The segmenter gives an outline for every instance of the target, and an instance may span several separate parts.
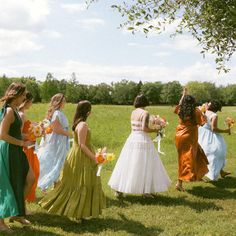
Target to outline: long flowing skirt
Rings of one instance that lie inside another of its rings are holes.
[[[198,136],[198,141],[201,146],[203,149],[207,157],[209,163],[208,167],[209,171],[206,175],[209,179],[213,180],[217,179],[221,171],[225,165],[226,159],[225,160],[226,154],[226,144],[223,137],[219,134],[212,132],[208,124],[207,124],[202,127],[199,127]]]
[[[165,169],[159,157],[156,149],[151,139],[148,134],[142,131],[133,131],[129,136],[122,150],[111,177],[108,183],[111,187],[113,189],[120,192],[127,193],[136,194],[153,193],[166,191],[171,182]]]
[[[74,144],[70,151],[66,160],[62,174],[61,180],[58,186],[44,197],[40,203],[41,206],[46,209],[49,213],[56,214],[78,219],[90,217],[98,217],[98,215],[102,213],[102,210],[105,206],[105,198],[104,194],[102,190],[101,180],[100,176],[96,176],[97,170],[97,166],[94,161],[93,161],[83,153],[78,144]]]
[[[34,149],[35,148],[24,148],[24,151],[27,157],[29,164],[33,171],[35,178],[35,179],[34,183],[30,191],[26,197],[26,199],[28,202],[32,202],[35,201],[36,197],[36,193],[35,195],[37,184],[38,184],[39,172],[40,170],[39,165],[39,161]]]
[[[2,218],[6,218],[11,216],[15,216],[19,214],[18,209],[17,203],[15,197],[10,181],[9,164],[9,144],[4,141],[0,140],[0,219]]]
[[[44,190],[50,187],[53,183],[58,181],[62,167],[63,167],[69,148],[68,137],[67,137],[63,135],[58,135],[54,133],[51,134],[47,136],[45,140],[42,140],[40,146],[36,151],[40,164],[40,174],[38,182],[38,187],[39,187]]]

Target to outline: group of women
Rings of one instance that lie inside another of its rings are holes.
[[[77,219],[84,219],[90,217],[97,217],[105,206],[105,198],[102,188],[100,176],[97,176],[97,164],[96,155],[91,143],[91,132],[86,121],[91,112],[91,103],[87,101],[80,101],[77,105],[72,126],[74,140],[71,149],[69,143],[70,132],[68,121],[62,110],[66,101],[63,94],[57,94],[52,97],[47,113],[46,118],[50,120],[53,131],[42,138],[39,147],[35,149],[35,140],[29,139],[30,125],[33,122],[28,119],[26,114],[32,103],[32,96],[21,83],[12,83],[1,100],[3,104],[0,115],[0,231],[12,232],[3,219],[10,217],[10,222],[17,221],[24,225],[32,224],[26,218],[25,200],[29,201],[35,201],[35,190],[37,186],[44,190],[54,186],[41,200],[39,204],[50,213],[61,215]],[[205,115],[197,109],[195,99],[187,93],[185,88],[179,104],[174,111],[179,117],[179,124],[176,130],[176,146],[178,154],[179,171],[176,189],[180,191],[185,191],[181,182],[202,180],[205,175],[211,180],[217,180],[219,173],[223,177],[230,173],[222,171],[225,164],[226,147],[223,137],[219,133],[230,133],[230,129],[221,130],[217,126],[217,111],[221,109],[220,103],[216,101],[211,102]],[[121,197],[125,194],[141,194],[145,197],[154,197],[157,192],[167,191],[171,182],[154,145],[148,133],[158,132],[158,129],[149,128],[149,114],[144,108],[150,104],[144,95],[138,95],[134,102],[135,109],[131,115],[131,132],[121,152],[108,184],[116,191],[117,197]]]

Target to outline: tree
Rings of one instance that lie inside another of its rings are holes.
[[[166,104],[175,105],[173,104],[178,104],[179,101],[182,94],[182,88],[181,84],[177,81],[172,81],[174,82],[168,82],[168,83],[163,85],[162,93],[161,94],[162,102]]]
[[[48,102],[50,100],[52,96],[60,92],[58,87],[59,83],[59,82],[56,78],[55,79],[51,73],[48,73],[45,81],[41,84],[40,91],[41,97],[43,102]]]
[[[141,92],[147,97],[151,104],[160,104],[161,100],[161,93],[163,86],[161,82],[157,82],[153,83],[149,82],[148,83],[144,83],[141,88]]]
[[[133,104],[134,100],[134,98],[138,95],[139,91],[139,87],[138,84],[132,81],[125,80],[121,80],[123,81],[112,84],[113,88],[112,98],[115,104],[123,105],[124,104]]]
[[[142,30],[146,34],[154,31],[158,33],[163,32],[168,24],[177,23],[175,34],[180,34],[185,30],[191,33],[199,42],[203,48],[201,53],[205,54],[207,51],[216,55],[215,63],[216,62],[218,71],[224,70],[226,72],[229,70],[225,68],[225,63],[229,60],[235,51],[236,41],[236,7],[235,0],[158,0],[135,0],[131,1],[124,1],[123,4],[117,5],[112,5],[112,7],[118,10],[122,16],[126,18],[124,23],[120,25],[126,27],[133,32]],[[87,0],[88,4],[96,0]]]

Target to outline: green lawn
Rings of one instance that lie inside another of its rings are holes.
[[[174,143],[175,128],[177,124],[177,117],[173,112],[173,108],[165,106],[147,107],[151,114],[159,114],[167,118],[169,124],[166,129],[166,136],[162,143],[162,149],[166,154],[166,156],[160,156],[165,166],[172,181],[172,184],[168,192],[158,194],[155,199],[144,199],[140,196],[126,196],[123,201],[119,201],[115,198],[112,190],[108,187],[107,183],[111,174],[115,162],[108,164],[102,171],[102,180],[103,186],[107,199],[107,208],[103,211],[103,215],[97,219],[92,219],[82,223],[77,222],[67,218],[47,214],[45,210],[41,209],[37,203],[28,205],[29,210],[34,214],[28,218],[33,222],[31,227],[23,228],[17,223],[12,225],[15,230],[15,235],[113,235],[118,235],[122,236],[131,235],[147,235],[151,236],[160,235],[228,235],[236,235],[236,135],[233,131],[232,135],[224,135],[228,146],[227,153],[227,162],[225,170],[232,172],[232,176],[224,179],[220,179],[214,183],[210,183],[198,182],[185,184],[187,192],[179,192],[175,190],[175,185],[177,173],[177,155]],[[92,114],[88,121],[90,127],[92,132],[92,138],[93,144],[97,147],[107,146],[109,152],[114,152],[117,157],[130,131],[130,126],[129,119],[133,106],[108,106],[98,105],[93,107]],[[28,117],[34,120],[38,120],[43,119],[47,106],[43,104],[36,104],[28,111]],[[224,127],[223,121],[228,115],[236,119],[236,107],[225,107],[219,115],[220,126]],[[75,105],[66,104],[65,112],[71,125],[74,115]],[[38,191],[38,199],[42,197],[42,192]]]

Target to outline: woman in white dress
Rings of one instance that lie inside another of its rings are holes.
[[[70,134],[68,130],[69,126],[68,121],[62,110],[64,108],[66,100],[62,93],[58,93],[52,97],[47,114],[47,117],[50,121],[53,128],[53,132],[44,136],[46,137],[41,140],[40,147],[36,150],[40,164],[40,174],[39,178],[38,185],[42,190],[45,190],[53,184],[55,185],[57,183],[58,179],[69,149],[69,138]]]
[[[213,99],[209,104],[209,106],[205,114],[207,122],[203,127],[199,127],[198,137],[198,141],[200,145],[204,151],[207,157],[209,163],[208,167],[209,171],[206,175],[207,178],[213,181],[217,179],[220,174],[222,178],[231,173],[223,171],[223,167],[225,166],[226,156],[226,144],[223,137],[220,133],[226,133],[230,134],[230,129],[218,129],[218,119],[217,112],[220,111],[222,107],[219,101]]]
[[[171,182],[165,169],[159,157],[153,142],[148,133],[157,132],[157,130],[148,128],[149,114],[145,109],[145,107],[150,104],[144,95],[140,95],[135,98],[134,105],[136,109],[131,113],[131,127],[132,131],[127,140],[121,152],[110,179],[108,185],[116,191],[118,197],[121,197],[123,193],[132,194],[142,194],[145,196],[149,196],[158,192],[162,192],[167,190]]]

